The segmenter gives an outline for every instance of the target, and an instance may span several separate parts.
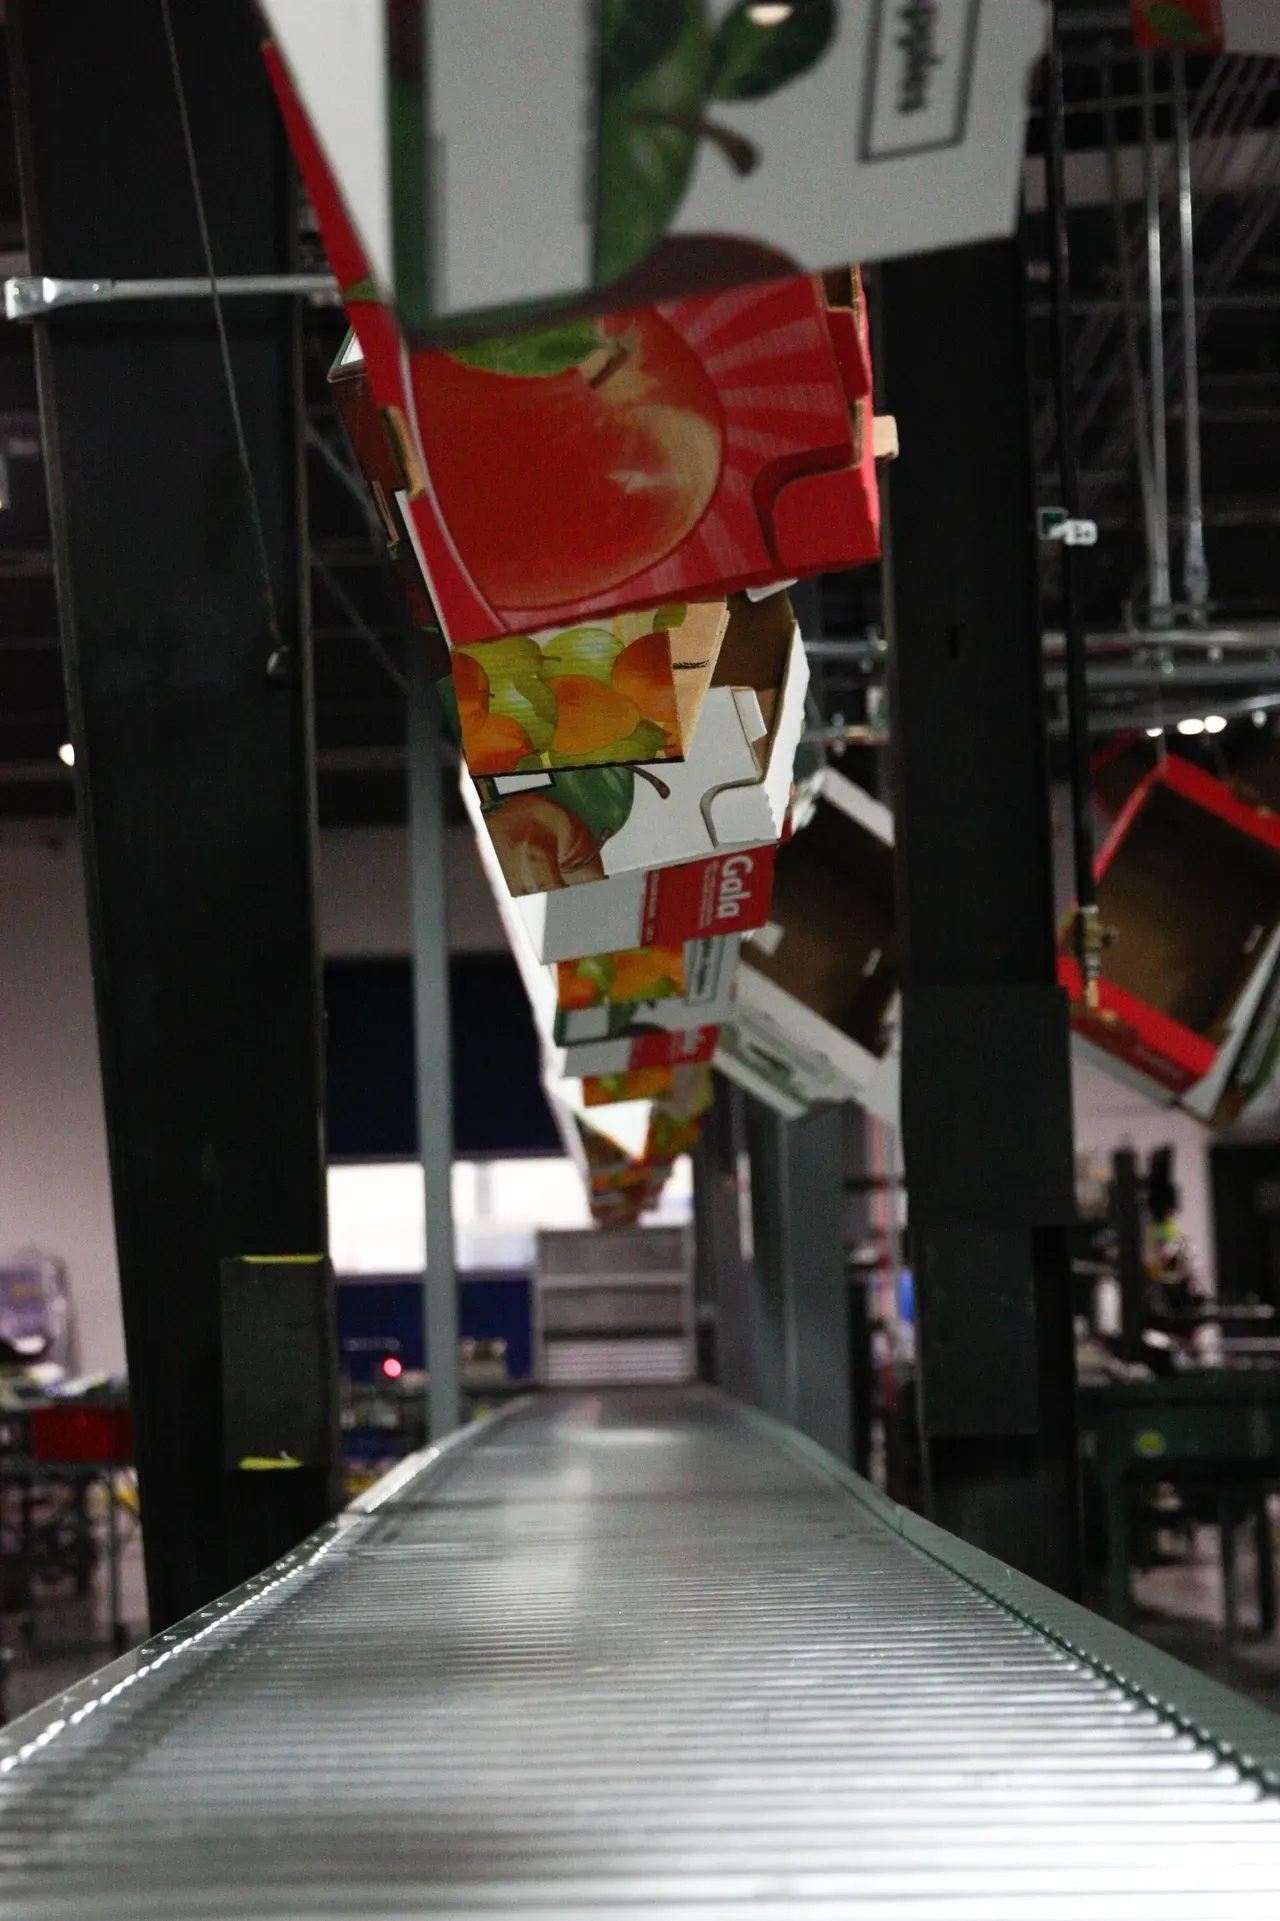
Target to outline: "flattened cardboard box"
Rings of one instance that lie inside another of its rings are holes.
[[[476,782],[468,805],[492,844],[509,890],[516,897],[581,886],[633,870],[648,870],[777,842],[786,824],[795,755],[803,729],[808,664],[788,599],[781,591],[760,602],[735,594],[730,603],[730,619],[687,759],[660,768],[605,767],[567,773],[517,775]]]
[[[740,0],[624,0],[605,6],[570,0],[437,0],[388,12],[384,0],[261,0],[264,17],[361,239],[370,276],[410,329],[436,339],[466,323],[496,328],[573,299],[627,305],[854,258],[876,260],[1010,233],[1016,217],[1031,70],[1044,45],[1048,9],[1038,0],[809,0],[787,8],[755,8]]]
[[[797,1118],[819,1103],[854,1101],[881,1118],[897,1124],[899,1087],[899,962],[893,887],[893,824],[889,810],[830,767],[806,782],[796,797],[793,834],[778,852],[770,920],[764,929],[744,944],[733,1017],[722,1029],[715,1064],[720,1071],[788,1118]]]
[[[1096,1010],[1085,1005],[1068,924],[1060,945],[1058,977],[1070,994],[1072,1031],[1094,1051],[1158,1099],[1175,1099],[1199,1117],[1220,1126],[1237,1118],[1264,1087],[1274,1068],[1280,1024],[1280,817],[1239,798],[1229,787],[1177,756],[1169,755],[1135,788],[1097,857],[1099,917],[1116,938],[1104,949]]]

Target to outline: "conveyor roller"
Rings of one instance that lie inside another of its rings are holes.
[[[841,1917],[886,1921],[1276,1921],[1280,1902],[1280,1723],[882,1503],[801,1442],[703,1390],[535,1400],[417,1461],[259,1580],[5,1732],[0,1767],[0,1921],[418,1916]],[[1089,1657],[1072,1649],[1092,1622],[1101,1638]]]

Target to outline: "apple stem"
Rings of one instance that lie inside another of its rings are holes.
[[[644,766],[633,764],[632,769],[633,774],[647,782],[653,787],[664,800],[669,799],[671,790],[668,785],[654,775]]]
[[[579,368],[591,389],[600,390],[630,359],[630,350],[624,341],[615,339],[593,351],[586,361],[580,364]]]
[[[741,176],[746,176],[758,167],[762,158],[760,148],[735,130],[701,116],[680,113],[636,112],[628,116],[633,123],[639,124],[672,126],[710,141],[721,153],[730,166]]]

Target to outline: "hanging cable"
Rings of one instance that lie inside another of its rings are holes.
[[[1064,542],[1060,547],[1072,825],[1076,898],[1075,943],[1087,1006],[1096,1007],[1101,966],[1101,934],[1095,882],[1092,795],[1085,633],[1080,608],[1078,549]],[[1059,472],[1063,506],[1069,520],[1078,520],[1081,510],[1071,353],[1070,266],[1065,177],[1065,111],[1057,0],[1051,11],[1050,49],[1045,72],[1046,200],[1050,239],[1054,370]]]
[[[159,0],[171,74],[206,272],[208,276],[224,380],[265,601],[268,631],[273,649],[281,646],[282,640],[261,508],[250,460],[247,439],[234,376],[223,305],[218,286],[206,210],[170,8],[170,0]]]

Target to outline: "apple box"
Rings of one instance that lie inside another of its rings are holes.
[[[549,963],[728,933],[743,933],[766,923],[776,847],[770,845],[651,871],[638,871],[514,900],[489,835],[485,832],[475,785],[465,774],[461,781],[462,798],[475,828],[481,860],[505,925],[509,913],[516,915],[537,959]]]
[[[1097,857],[1099,919],[1108,933],[1096,1008],[1086,1007],[1069,925],[1063,932],[1058,977],[1070,993],[1072,1032],[1121,1076],[1219,1126],[1233,1120],[1264,1086],[1273,1068],[1280,1028],[1280,817],[1237,796],[1228,786],[1178,756],[1168,755],[1135,788]]]
[[[873,260],[1009,234],[1016,219],[1031,68],[1044,46],[1048,10],[1040,0],[797,0],[793,6],[752,6],[741,0],[440,0],[389,7],[381,0],[262,0],[275,78],[295,95],[292,135],[313,200],[306,145],[322,150],[380,296],[393,301],[406,327],[427,339],[478,324],[494,329],[565,304],[627,305],[857,258]]]
[[[571,1052],[586,1045],[657,1030],[674,1033],[717,1025],[731,1013],[741,941],[737,935],[685,942],[677,947],[648,948],[558,963],[552,1039]]]
[[[728,626],[687,758],[660,768],[617,766],[486,778],[474,783],[474,806],[513,896],[539,895],[605,879],[777,842],[786,822],[795,753],[803,730],[808,664],[788,599],[781,591],[762,601],[733,595]]]
[[[853,1101],[896,1125],[899,1083],[899,955],[894,906],[893,825],[889,810],[835,770],[828,767],[803,785],[796,798],[793,835],[778,851],[769,923],[744,943],[733,1016],[721,1033],[715,1064],[725,1075],[790,1119],[819,1103]]]
[[[892,423],[874,421],[865,301],[856,271],[822,279],[808,276],[566,323],[453,350],[402,355],[389,367],[371,342],[370,371],[376,393],[405,412],[414,432],[422,482],[403,501],[428,587],[449,641],[459,646],[500,635],[582,624],[604,615],[686,601],[875,560],[881,551],[876,452],[892,450]],[[350,308],[357,334],[369,331],[361,303]]]

